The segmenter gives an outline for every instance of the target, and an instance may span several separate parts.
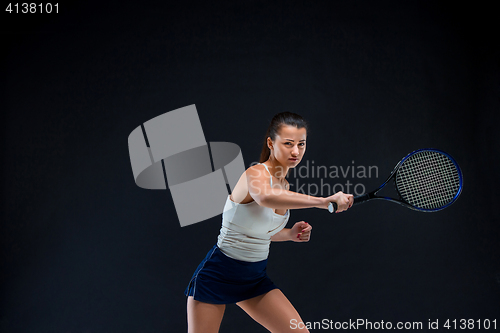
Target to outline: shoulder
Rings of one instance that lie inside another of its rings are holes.
[[[263,164],[258,164],[250,167],[244,172],[243,177],[245,178],[249,188],[256,189],[261,189],[262,187],[266,187],[270,186],[271,182],[271,178],[268,171]]]
[[[248,168],[245,172],[248,177],[255,178],[261,178],[264,174],[264,176],[269,175],[264,165],[262,164],[257,164]]]

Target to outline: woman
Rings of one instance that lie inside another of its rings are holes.
[[[311,196],[291,191],[285,178],[290,168],[296,167],[304,156],[306,146],[307,124],[301,116],[287,111],[274,116],[267,131],[259,163],[249,168],[242,174],[231,195],[228,196],[224,209],[222,225],[217,244],[211,249],[195,271],[185,293],[188,297],[187,303],[188,333],[211,332],[218,332],[225,309],[225,304],[235,303],[255,320],[272,332],[309,332],[305,329],[291,328],[291,319],[298,323],[303,321],[293,306],[281,291],[269,278],[266,273],[267,258],[271,241],[285,241],[306,242],[310,239],[312,226],[304,221],[296,222],[292,228],[284,228],[290,216],[290,209],[313,208],[328,209],[330,202],[337,202],[337,213],[352,207],[354,196],[340,192],[326,198]]]

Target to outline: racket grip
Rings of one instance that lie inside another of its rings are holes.
[[[329,212],[332,213],[336,212],[338,208],[338,207],[336,202],[330,202],[329,206],[328,207]]]
[[[373,198],[372,197],[371,193],[370,193],[359,196],[355,197],[354,196],[354,200],[353,204],[358,204],[369,200]]]

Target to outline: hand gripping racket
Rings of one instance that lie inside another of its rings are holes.
[[[451,205],[457,199],[461,192],[463,184],[463,179],[461,171],[456,161],[448,154],[442,151],[435,149],[420,149],[409,154],[405,157],[397,164],[388,178],[380,187],[369,193],[354,198],[354,205],[362,203],[374,199],[382,199],[394,202],[415,210],[425,212],[433,212],[441,210]],[[377,194],[380,190],[388,184],[392,179],[398,198],[379,196]],[[336,211],[337,207],[336,203],[330,203],[328,208],[330,212]]]

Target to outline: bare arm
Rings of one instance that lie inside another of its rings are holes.
[[[279,232],[272,236],[271,237],[271,241],[275,242],[278,241],[288,241],[292,240],[292,236],[290,232],[291,229],[289,228],[284,228]]]
[[[277,209],[290,209],[313,208],[323,208],[327,209],[329,203],[326,198],[320,197],[316,197],[291,191],[282,189],[275,189],[273,188],[270,192],[263,196],[260,203],[262,206],[269,207]]]
[[[344,211],[352,205],[352,195],[347,195],[341,192],[328,197],[317,197],[291,191],[285,189],[271,188],[269,180],[269,175],[263,165],[256,165],[245,172],[248,191],[253,199],[261,206],[277,209],[289,209],[316,208],[328,209],[329,202],[336,202],[338,206],[338,211]]]
[[[301,221],[294,224],[293,228],[285,228],[271,237],[271,241],[287,241],[304,242],[308,242],[310,239],[312,227],[311,225],[304,221]]]

